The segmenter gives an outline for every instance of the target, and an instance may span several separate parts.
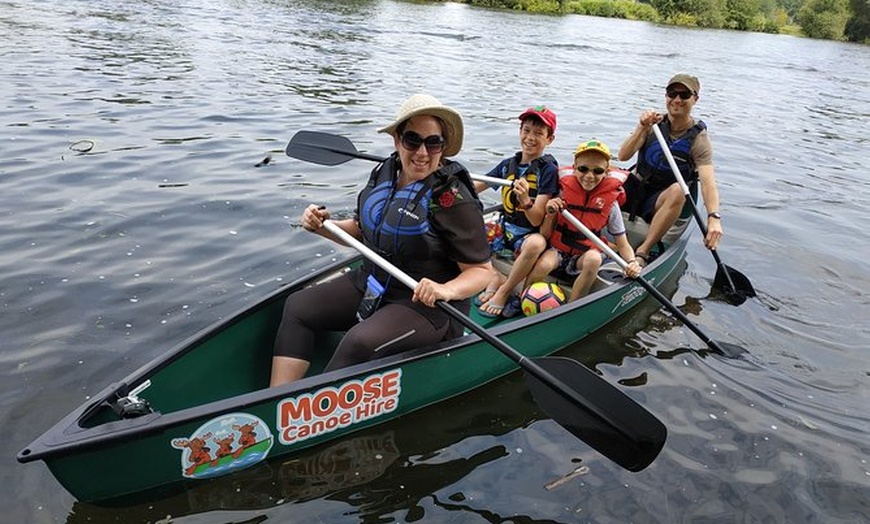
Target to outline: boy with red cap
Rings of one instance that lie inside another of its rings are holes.
[[[515,260],[510,273],[507,277],[495,271],[485,291],[478,295],[476,303],[480,304],[480,314],[487,317],[512,316],[519,312],[519,300],[511,297],[514,288],[524,280],[538,258],[547,246],[546,239],[537,232],[546,215],[546,205],[550,198],[558,193],[558,163],[552,155],[545,153],[545,149],[555,140],[556,114],[546,106],[529,107],[519,115],[520,125],[519,129],[520,151],[502,161],[488,172],[487,176],[513,181],[513,186],[501,188],[503,209],[499,226],[503,234],[491,244],[494,252],[509,250]],[[479,193],[488,187],[484,182],[474,182]]]
[[[560,195],[547,203],[547,215],[540,229],[541,234],[549,240],[551,247],[538,258],[528,277],[529,282],[541,281],[552,272],[557,271],[563,278],[574,279],[569,301],[575,300],[586,295],[594,282],[603,260],[602,254],[594,243],[574,228],[560,212],[566,209],[588,228],[607,242],[602,235],[605,228],[612,237],[622,258],[631,261],[624,271],[627,277],[634,278],[640,274],[641,268],[635,260],[635,254],[627,239],[625,226],[618,201],[622,193],[622,183],[618,178],[607,176],[611,155],[609,148],[600,141],[592,140],[580,144],[574,154],[574,175],[560,178]]]

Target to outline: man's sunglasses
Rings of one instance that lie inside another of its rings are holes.
[[[412,131],[406,131],[401,136],[401,143],[408,151],[415,152],[424,144],[429,154],[434,155],[442,152],[445,145],[445,141],[443,137],[439,135],[431,135],[424,138],[417,133]]]
[[[597,167],[591,168],[585,165],[581,165],[574,168],[582,174],[586,174],[590,171],[597,176],[603,175],[606,171],[606,169],[602,167]]]
[[[694,96],[694,92],[690,91],[676,90],[666,90],[666,96],[671,99],[675,99],[678,97],[682,100],[687,100],[693,96]]]

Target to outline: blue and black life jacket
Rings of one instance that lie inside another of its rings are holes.
[[[456,277],[460,271],[456,263],[450,261],[446,255],[447,249],[441,236],[434,231],[430,222],[431,214],[441,207],[452,205],[460,200],[469,200],[481,206],[468,171],[458,162],[445,160],[445,165],[425,179],[398,189],[396,183],[400,163],[395,153],[373,169],[366,187],[359,193],[357,207],[359,224],[362,231],[364,244],[403,270],[416,280],[426,277],[439,282],[446,282]],[[389,282],[387,296],[410,296],[410,290],[400,283],[388,278],[387,273],[366,259],[364,273],[375,275],[382,282]]]
[[[558,162],[551,154],[545,154],[531,161],[523,175],[519,174],[519,162],[522,156],[522,152],[517,152],[509,161],[502,176],[506,180],[511,181],[525,177],[529,184],[529,196],[533,203],[538,194],[539,187],[538,183],[545,166],[550,163],[553,167],[554,172],[558,173]],[[503,218],[519,227],[527,229],[538,229],[528,219],[518,204],[517,197],[510,186],[504,186],[501,190],[503,209]]]
[[[656,191],[666,188],[677,181],[662,148],[655,135],[651,134],[640,150],[638,156],[637,171],[648,190]],[[670,137],[671,122],[666,118],[661,122],[660,127],[663,134],[680,172],[687,184],[696,179],[698,175],[691,154],[692,145],[696,137],[707,128],[705,123],[699,119],[684,135],[675,140]]]

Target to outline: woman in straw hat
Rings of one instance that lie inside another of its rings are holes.
[[[315,346],[314,335],[319,330],[347,331],[327,367],[328,371],[461,335],[462,327],[435,305],[438,300],[450,301],[466,314],[470,309],[469,298],[484,289],[492,270],[481,208],[467,171],[459,163],[446,159],[460,152],[463,140],[462,116],[430,95],[416,94],[403,103],[394,122],[378,130],[393,136],[395,152],[372,171],[368,183],[358,196],[355,217],[333,222],[420,282],[413,292],[369,261],[359,269],[315,287],[300,290],[288,298],[274,348],[271,382],[272,387],[304,377],[308,370]],[[325,208],[311,203],[301,215],[303,228],[338,242],[322,225],[331,215]]]

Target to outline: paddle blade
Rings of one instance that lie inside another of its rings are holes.
[[[734,305],[739,305],[745,302],[747,298],[756,296],[756,293],[751,283],[747,277],[739,271],[722,263],[718,268],[713,283],[713,288],[718,290],[724,293],[728,302]]]
[[[355,158],[366,158],[363,154],[359,153],[351,141],[345,137],[339,135],[310,131],[299,131],[292,137],[285,150],[287,156],[319,165],[333,166],[341,164]]]
[[[722,355],[728,358],[736,359],[744,357],[749,352],[741,346],[735,344],[724,342],[716,342],[715,350]]]
[[[527,382],[539,407],[559,424],[602,454],[626,469],[636,472],[644,469],[657,457],[665,442],[668,430],[656,417],[617,388],[597,375],[585,366],[571,359],[562,357],[544,357],[532,360],[569,387],[585,400],[585,404],[597,406],[605,412],[610,420],[604,421],[582,405],[570,400],[551,384],[544,383],[526,372]]]

